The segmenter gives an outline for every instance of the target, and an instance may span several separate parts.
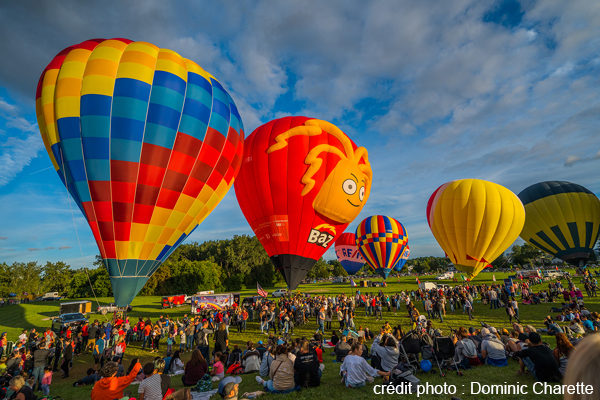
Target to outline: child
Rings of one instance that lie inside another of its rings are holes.
[[[167,340],[167,353],[172,353],[172,347],[174,343],[175,342],[173,333],[171,332],[168,337]]]
[[[216,382],[224,378],[224,366],[227,360],[227,355],[223,354],[220,352],[216,352],[215,355],[215,361],[216,361],[213,366],[211,373],[213,383],[214,382]]]
[[[187,340],[186,334],[184,330],[180,330],[179,332],[180,338],[180,346],[179,350],[180,352],[185,353],[186,343],[186,338]]]
[[[44,374],[42,380],[42,389],[44,397],[49,395],[49,390],[52,379],[52,368],[48,366],[44,368]]]

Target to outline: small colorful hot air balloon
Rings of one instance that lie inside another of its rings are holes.
[[[392,269],[396,272],[400,272],[407,261],[410,255],[410,249],[408,245],[408,243],[406,247],[400,258],[396,264]]]
[[[358,215],[368,199],[371,188],[372,174],[366,149],[355,145],[350,138],[337,127],[329,122],[303,117],[286,117],[271,121],[259,127],[246,139],[242,165],[235,186],[236,195],[242,212],[271,259],[275,267],[284,277],[290,289],[294,290],[314,264],[344,231],[349,223]]]
[[[244,134],[241,119],[233,100],[217,80],[195,63],[168,49],[162,49],[146,42],[135,42],[125,39],[93,39],[67,48],[60,52],[43,71],[37,87],[36,102],[38,125],[48,154],[59,176],[89,223],[110,277],[116,304],[122,307],[128,305],[150,277],[176,248],[206,217],[217,205],[231,186],[241,163]]]
[[[525,189],[518,195],[524,205],[526,213],[525,224],[520,236],[526,241],[543,251],[578,267],[586,263],[594,247],[600,233],[600,201],[596,195],[581,185],[562,181],[548,181],[535,184]]]
[[[435,238],[457,269],[468,273],[470,278],[474,277],[499,256],[517,239],[525,221],[525,211],[518,197],[509,190],[495,183],[476,179],[464,179],[450,182],[439,187],[430,197],[427,207],[427,217],[429,226]]]
[[[365,261],[358,250],[356,243],[356,237],[354,233],[344,233],[335,241],[335,252],[338,260],[346,272],[350,275],[354,275],[362,268],[365,263]]]
[[[356,232],[356,241],[360,253],[366,261],[376,273],[386,279],[393,268],[397,263],[406,248],[408,240],[407,232],[401,223],[394,219],[386,216],[376,215],[364,219],[358,226]]]

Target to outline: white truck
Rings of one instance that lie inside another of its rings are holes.
[[[437,280],[444,280],[453,279],[454,277],[454,272],[446,272],[436,277]]]
[[[433,282],[422,282],[418,284],[418,287],[423,290],[426,290],[437,289],[437,284]]]

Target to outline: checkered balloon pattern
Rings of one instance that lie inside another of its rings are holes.
[[[37,87],[36,104],[39,129],[49,156],[59,176],[89,224],[110,277],[116,302],[120,306],[128,305],[153,273],[218,204],[230,188],[239,169],[243,152],[244,133],[241,118],[232,98],[217,80],[195,63],[168,49],[161,49],[150,43],[118,39],[93,39],[67,48],[60,52],[43,71]]]

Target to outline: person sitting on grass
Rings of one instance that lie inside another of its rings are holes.
[[[192,354],[191,358],[186,364],[184,372],[182,376],[182,382],[185,387],[194,386],[201,380],[208,371],[208,365],[206,361],[199,350],[195,349]]]
[[[508,365],[507,360],[505,353],[504,346],[501,341],[488,328],[484,328],[480,331],[483,338],[481,346],[481,355],[483,359],[485,359],[486,364],[493,366],[499,367],[503,367]]]
[[[382,371],[391,371],[398,363],[399,351],[398,344],[392,335],[383,334],[383,329],[381,335],[376,337],[371,348],[371,355],[377,355],[380,359]]]
[[[320,385],[320,383],[322,372],[317,354],[313,348],[310,348],[308,340],[303,340],[300,342],[299,351],[294,362],[295,376],[295,382],[297,386],[304,387],[316,387]]]
[[[227,355],[220,352],[216,352],[215,355],[215,361],[212,368],[210,375],[212,376],[212,382],[216,382],[224,378],[225,369],[225,365],[227,361]]]
[[[88,368],[87,373],[87,375],[83,378],[73,383],[73,387],[89,385],[92,385],[96,383],[101,378],[96,371],[92,368]]]
[[[272,344],[267,347],[267,351],[264,354],[262,360],[259,375],[265,377],[269,375],[270,367],[275,358],[276,354],[276,350],[277,346],[273,344]]]
[[[561,375],[565,374],[569,358],[574,349],[575,349],[564,333],[559,333],[555,335],[557,347],[553,350],[553,354],[555,359],[559,365]]]
[[[255,349],[252,341],[247,341],[247,348],[244,352],[242,356],[242,362],[244,369],[244,373],[257,372],[260,370],[260,353]]]
[[[178,375],[183,373],[185,365],[184,364],[180,357],[180,352],[178,349],[174,354],[171,360],[169,368],[170,368],[170,373],[173,374]]]
[[[349,354],[345,357],[344,361],[340,367],[340,374],[342,377],[342,382],[349,388],[359,388],[365,386],[367,381],[372,382],[374,377],[381,376],[391,376],[391,370],[387,372],[380,371],[370,366],[362,356],[362,346],[358,343],[354,343]]]
[[[453,341],[456,346],[455,357],[458,361],[458,365],[466,369],[470,369],[472,365],[474,366],[482,364],[478,356],[477,349],[474,342],[470,340],[467,331],[464,327],[460,327],[453,337]]]
[[[156,369],[154,363],[147,363],[143,369],[145,375],[145,379],[141,382],[138,388],[139,400],[161,400],[163,396],[162,397],[161,380],[161,375],[158,374]]]
[[[283,344],[277,346],[276,355],[276,359],[271,363],[268,381],[263,380],[260,376],[256,376],[256,381],[264,387],[267,392],[275,394],[284,394],[301,389],[296,386],[294,378],[294,364],[289,357],[289,349],[287,345]]]
[[[343,362],[344,357],[350,352],[351,348],[349,344],[347,342],[347,337],[343,335],[341,338],[341,341],[337,343],[334,349],[334,350],[336,357],[336,361],[339,362]]]
[[[551,316],[547,316],[544,322],[546,326],[546,328],[539,329],[540,332],[546,333],[549,335],[553,336],[557,334],[558,333],[564,333],[563,329],[557,323],[553,321]]]
[[[520,369],[517,373],[522,374],[526,366],[537,381],[544,382],[559,382],[562,378],[558,362],[557,362],[551,349],[546,346],[542,343],[541,336],[536,332],[532,332],[529,336],[527,349],[525,349],[515,353],[515,357],[519,357]]]
[[[239,392],[239,385],[243,379],[241,377],[237,377],[229,376],[221,381],[218,387],[217,392],[223,400],[237,400]]]
[[[134,367],[130,367],[130,373],[126,376],[117,378],[116,375],[118,371],[118,364],[111,362],[107,363],[100,371],[99,374],[102,378],[95,384],[91,392],[91,400],[111,400],[124,398],[123,391],[136,377],[141,367],[138,358],[134,358],[131,363]]]

